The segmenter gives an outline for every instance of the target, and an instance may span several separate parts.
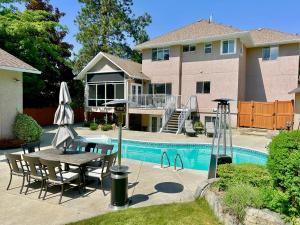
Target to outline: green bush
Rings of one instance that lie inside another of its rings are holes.
[[[263,205],[263,199],[260,192],[259,188],[251,186],[252,185],[246,184],[236,184],[234,185],[229,187],[223,198],[223,200],[225,204],[229,211],[237,217],[239,221],[243,221],[245,214],[245,209],[248,207],[261,208]]]
[[[84,127],[90,127],[90,124],[94,122],[91,121],[84,121],[83,124]]]
[[[270,186],[272,185],[272,181],[271,176],[265,167],[253,164],[226,164],[218,166],[218,171],[219,181],[215,183],[215,187],[216,185],[220,191],[226,191],[230,186],[241,183],[247,184],[251,185],[255,187],[263,187]]]
[[[262,198],[263,196],[264,207],[268,208],[273,211],[283,214],[287,214],[289,206],[288,195],[279,190],[276,189],[272,187],[264,187],[266,188],[261,188]]]
[[[267,165],[267,167],[271,174],[275,187],[281,190],[284,194],[288,196],[289,203],[288,210],[288,215],[293,216],[300,216],[300,131],[292,131],[290,132],[281,132],[280,134],[273,138],[272,142],[268,145],[269,155]]]
[[[91,123],[90,124],[90,129],[93,130],[97,130],[98,128],[98,124],[93,122]]]
[[[112,130],[113,128],[111,124],[104,124],[101,126],[101,130],[104,131]]]
[[[19,113],[17,113],[13,127],[13,131],[15,136],[19,139],[23,140],[26,142],[32,142],[40,140],[40,139],[42,135],[43,131],[41,127],[37,122],[36,120],[35,120],[31,117],[25,114]]]
[[[202,122],[200,121],[196,121],[194,124],[194,128],[197,133],[200,134],[204,131],[204,127]]]

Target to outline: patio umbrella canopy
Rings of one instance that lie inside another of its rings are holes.
[[[74,115],[73,111],[70,106],[71,100],[70,96],[66,82],[62,82],[60,87],[59,100],[59,105],[55,113],[54,120],[54,124],[60,125],[59,126],[58,130],[52,142],[53,147],[57,148],[58,149],[62,148],[65,150],[72,142],[77,135],[76,131],[71,126],[74,122]]]

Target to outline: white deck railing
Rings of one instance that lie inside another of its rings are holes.
[[[178,96],[169,95],[161,94],[142,94],[140,95],[130,95],[128,99],[130,103],[129,102],[129,107],[134,108],[147,108],[164,109],[167,107],[170,102],[170,101],[175,102],[177,108],[178,99]]]

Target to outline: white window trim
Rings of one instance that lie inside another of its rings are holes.
[[[192,53],[196,52],[197,47],[196,44],[189,44],[187,45],[183,45],[182,48],[182,52],[185,53]],[[188,46],[188,48],[189,50],[184,52],[183,49],[184,46]],[[193,46],[195,47],[195,50],[192,51],[190,50],[192,45]]]
[[[166,61],[170,59],[170,54],[171,50],[170,47],[159,47],[159,48],[152,48],[151,51],[151,58],[152,62],[155,62]],[[164,51],[167,50],[169,51],[169,59],[167,59],[157,60],[159,59],[153,60],[152,56],[153,52],[154,49],[156,49],[158,52],[158,49],[162,49],[163,51],[163,55],[164,53]]]
[[[204,53],[205,55],[210,54],[214,53],[213,52],[213,46],[212,42],[207,42],[205,43],[204,44],[204,48],[203,46]],[[211,52],[210,53],[206,53],[205,51],[207,43],[208,44],[212,45],[211,46]]]
[[[279,46],[278,45],[274,45],[272,46],[268,46],[262,47],[262,61],[273,61],[278,59],[279,55]],[[263,54],[263,52],[265,48],[269,48],[270,50],[270,57],[268,59],[264,59]],[[277,48],[277,54],[278,52],[276,59],[271,59],[271,48]]]
[[[228,39],[224,40],[221,40],[220,44],[221,42],[220,49],[220,55],[231,55],[236,54],[237,43],[237,39]],[[234,52],[227,53],[223,53],[223,42],[225,41],[234,41]]]

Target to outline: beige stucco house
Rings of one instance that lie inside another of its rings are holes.
[[[31,73],[40,74],[41,72],[24,62],[5,51],[0,48],[0,139],[8,139],[13,137],[12,128],[15,118],[17,112],[23,112],[23,73]]]
[[[246,31],[205,20],[201,20],[184,27],[168,33],[136,46],[135,49],[141,51],[143,57],[141,65],[136,63],[131,67],[132,62],[102,53],[98,54],[77,77],[77,79],[84,79],[87,88],[86,97],[86,111],[105,113],[109,108],[102,105],[103,101],[102,97],[122,98],[129,99],[132,103],[128,106],[126,126],[132,129],[139,129],[151,131],[163,131],[180,133],[184,120],[194,115],[199,115],[202,122],[214,120],[216,104],[212,100],[217,98],[224,97],[236,100],[232,102],[231,107],[233,126],[237,120],[237,100],[252,101],[295,100],[295,95],[288,92],[298,87],[299,75],[299,50],[300,36],[264,28]],[[115,95],[111,95],[113,89],[107,88],[111,83],[118,82],[123,83],[124,95],[116,96],[118,89],[115,85]],[[121,71],[122,75],[118,81],[114,80]],[[129,71],[129,67],[136,71]]]

